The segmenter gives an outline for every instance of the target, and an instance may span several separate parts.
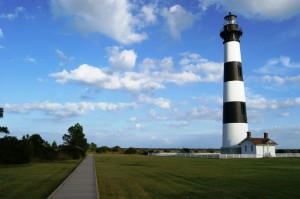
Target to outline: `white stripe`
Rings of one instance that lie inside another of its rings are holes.
[[[236,41],[229,41],[231,42],[226,42],[224,45],[224,63],[233,61],[237,61],[241,62],[241,56],[240,47],[240,43]]]
[[[227,124],[223,124],[223,142],[222,147],[224,148],[237,147],[240,145],[237,145],[247,137],[248,125],[247,123],[225,123]]]
[[[227,81],[229,82],[224,82],[223,95],[223,100],[224,104],[226,102],[236,101],[245,102],[245,98],[244,83],[243,81]]]

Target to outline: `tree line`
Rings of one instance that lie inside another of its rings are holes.
[[[78,123],[73,126],[69,127],[68,132],[62,136],[63,141],[64,141],[62,145],[57,146],[57,143],[54,141],[51,145],[46,141],[38,134],[28,135],[24,135],[21,140],[13,136],[6,136],[0,139],[0,164],[16,164],[27,163],[33,161],[39,161],[44,160],[49,161],[67,159],[78,159],[85,156],[89,145],[88,146],[87,140],[83,131],[83,127]],[[5,127],[0,127],[0,132],[2,133],[9,134],[9,130]],[[0,117],[3,117],[3,109],[0,109]]]

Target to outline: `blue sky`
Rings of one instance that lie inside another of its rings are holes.
[[[4,108],[4,117],[0,121],[0,125],[8,127],[12,136],[20,137],[25,134],[39,133],[48,142],[62,143],[62,136],[70,126],[80,123],[89,142],[93,142],[100,146],[142,147],[221,148],[222,122],[223,68],[223,44],[219,34],[223,24],[223,18],[230,11],[238,16],[238,22],[244,33],[241,39],[241,48],[247,107],[249,129],[255,137],[262,137],[264,132],[268,132],[271,139],[279,143],[278,148],[300,148],[300,56],[300,2],[296,0],[243,0],[189,0],[168,1],[108,0],[52,0],[48,1],[40,0],[23,1],[19,0],[0,0],[0,33],[1,87],[0,106]]]

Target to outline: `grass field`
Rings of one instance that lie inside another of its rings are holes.
[[[18,198],[27,199],[39,199],[46,198],[75,168],[79,162],[78,160],[74,161],[62,161],[50,163],[36,163],[20,165],[0,165],[0,199],[14,199]]]
[[[158,157],[130,155],[100,155],[95,157],[100,198],[116,199],[121,198],[127,199],[156,198],[154,199],[165,198],[175,199],[200,198],[300,198],[300,193],[299,189],[300,181],[300,158],[292,158],[282,159],[278,158],[266,159],[212,159],[190,158],[166,157]]]

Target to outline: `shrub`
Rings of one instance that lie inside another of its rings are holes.
[[[123,152],[126,154],[137,154],[138,151],[136,151],[138,150],[132,147],[130,147]]]
[[[182,148],[180,152],[183,153],[190,153],[192,151],[190,149],[186,148]]]
[[[30,141],[28,140],[19,140],[15,137],[7,136],[5,137],[0,139],[0,163],[9,164],[16,164],[27,163],[31,161],[32,151],[32,145]]]
[[[122,151],[121,147],[119,146],[115,146],[112,148],[111,149],[112,152],[116,152],[117,153]]]
[[[62,157],[67,158],[69,157],[73,159],[79,159],[80,157],[84,157],[85,155],[85,150],[82,149],[78,147],[75,147],[71,145],[61,145],[59,148],[59,154],[60,152],[59,156]]]
[[[110,152],[110,148],[107,146],[100,146],[102,147],[98,147],[96,150],[96,153],[106,153]]]

